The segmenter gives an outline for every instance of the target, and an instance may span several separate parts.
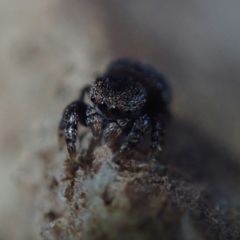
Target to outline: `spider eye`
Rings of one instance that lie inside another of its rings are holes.
[[[121,116],[121,110],[119,108],[115,107],[116,108],[110,108],[109,112],[110,112],[111,115],[116,117]]]
[[[131,115],[133,113],[129,110],[127,110],[126,113],[127,115]]]
[[[90,96],[92,97],[90,98],[92,102],[96,102],[94,101],[96,100],[94,96]]]
[[[103,102],[99,103],[98,106],[99,110],[105,112],[107,109],[107,104]]]

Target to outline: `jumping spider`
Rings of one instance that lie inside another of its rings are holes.
[[[68,152],[71,160],[76,161],[76,143],[78,135],[78,123],[83,125],[89,127],[93,135],[97,139],[101,138],[107,143],[111,142],[121,135],[126,137],[117,153],[122,153],[132,149],[141,141],[146,133],[151,129],[152,153],[157,149],[161,149],[165,125],[169,118],[168,106],[171,98],[171,92],[169,86],[162,76],[150,66],[131,59],[118,59],[110,64],[102,77],[97,78],[93,86],[87,86],[82,91],[79,99],[69,104],[65,109],[59,125],[59,139],[65,137]],[[85,94],[89,94],[93,107],[88,105],[84,101]]]

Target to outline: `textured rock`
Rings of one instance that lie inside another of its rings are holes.
[[[81,141],[81,153],[79,157],[79,166],[72,167],[68,159],[62,159],[58,156],[51,160],[57,162],[55,170],[43,181],[48,182],[57,171],[58,175],[54,179],[55,195],[45,199],[42,204],[46,206],[52,206],[44,216],[52,216],[51,221],[42,228],[41,235],[46,239],[157,239],[161,238],[168,239],[238,239],[240,226],[238,205],[229,200],[229,193],[215,186],[218,176],[217,169],[207,169],[216,175],[210,180],[207,173],[204,177],[201,172],[204,168],[209,168],[208,162],[202,161],[204,166],[199,170],[195,158],[194,147],[187,149],[183,145],[181,151],[188,151],[190,157],[183,159],[188,155],[180,155],[178,149],[172,149],[178,155],[180,162],[185,160],[185,166],[179,167],[175,162],[176,154],[173,159],[169,152],[169,146],[176,147],[173,143],[167,144],[165,154],[156,157],[157,161],[146,159],[145,149],[136,151],[122,157],[117,164],[112,161],[112,151],[106,146],[99,146],[92,139],[90,133]],[[199,141],[198,137],[192,135],[190,131],[186,129],[185,140],[190,141],[193,136],[203,152],[209,148]],[[173,137],[180,130],[175,131],[181,124],[174,123],[172,129],[170,129],[169,138]],[[231,180],[226,180],[234,173],[233,169],[227,169],[224,177],[227,185],[231,184]],[[44,184],[41,188],[48,188],[49,194],[53,192],[52,184],[48,185]],[[219,155],[219,160],[222,164],[225,160]],[[48,160],[46,168],[50,168]],[[41,198],[41,194],[36,198]]]

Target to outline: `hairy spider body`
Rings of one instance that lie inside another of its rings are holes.
[[[65,138],[68,151],[71,160],[75,161],[76,157],[76,143],[78,135],[78,123],[83,125],[89,127],[92,133],[95,138],[102,138],[107,143],[112,141],[121,135],[125,135],[125,139],[118,151],[120,153],[133,149],[143,138],[146,133],[151,129],[152,151],[153,153],[157,147],[161,149],[165,128],[165,124],[168,122],[169,116],[168,106],[171,99],[171,91],[169,86],[162,76],[150,66],[131,59],[118,59],[110,64],[105,73],[102,77],[97,78],[93,86],[88,86],[83,89],[79,100],[70,103],[65,109],[59,125],[59,139]],[[84,96],[88,92],[94,107],[84,104]]]

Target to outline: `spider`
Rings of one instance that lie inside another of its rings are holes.
[[[75,161],[77,156],[76,149],[76,144],[78,136],[78,123],[89,128],[96,139],[102,138],[106,143],[111,143],[120,136],[124,136],[123,141],[118,150],[119,154],[129,151],[139,144],[146,134],[151,128],[151,152],[154,153],[156,149],[161,150],[165,130],[165,126],[169,119],[169,112],[168,108],[171,98],[171,90],[168,84],[163,77],[163,76],[150,66],[132,59],[127,59],[123,58],[112,62],[108,67],[102,77],[98,77],[92,86],[86,86],[81,92],[79,99],[69,104],[63,112],[62,118],[59,125],[59,140],[65,139],[70,160]],[[87,105],[84,100],[86,94],[89,95],[93,106]]]

